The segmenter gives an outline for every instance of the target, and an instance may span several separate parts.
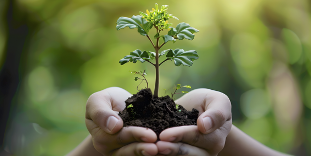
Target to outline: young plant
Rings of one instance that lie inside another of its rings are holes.
[[[194,60],[198,59],[198,53],[194,50],[190,50],[186,51],[182,49],[176,49],[174,50],[170,49],[164,50],[160,52],[160,50],[166,43],[171,41],[175,43],[177,39],[180,40],[186,39],[193,40],[195,35],[193,34],[199,31],[188,24],[183,22],[178,24],[175,28],[171,27],[172,23],[168,23],[169,19],[174,18],[178,20],[178,18],[167,13],[168,7],[167,5],[162,5],[160,9],[156,3],[154,8],[150,11],[146,9],[146,13],[140,12],[140,15],[134,15],[130,18],[126,17],[121,17],[117,20],[117,24],[116,29],[119,30],[128,27],[131,29],[136,28],[142,36],[146,36],[151,43],[155,51],[155,52],[146,51],[138,50],[140,49],[135,50],[128,55],[123,58],[118,62],[122,65],[128,62],[136,63],[138,61],[143,62],[141,63],[147,62],[155,67],[156,75],[154,93],[154,97],[158,97],[159,83],[159,67],[165,62],[169,60],[174,60],[174,64],[177,66],[183,65],[186,66],[191,66]],[[153,27],[157,33],[154,37],[155,41],[153,41],[148,34]],[[161,56],[166,56],[166,58],[161,62],[158,61]],[[163,34],[165,29],[167,30],[167,34]]]
[[[174,95],[177,94],[179,94],[177,91],[182,88],[192,88],[190,87],[192,86],[188,85],[181,86],[181,84],[177,84],[174,88],[174,90],[171,94],[171,98],[174,99]],[[182,94],[187,93],[188,93],[188,91],[181,91],[181,93],[184,93]]]
[[[142,77],[144,78],[135,77],[134,81],[135,80],[136,81],[141,80],[141,81],[137,87],[138,92],[139,90],[138,88],[144,80],[146,83],[146,88],[148,88],[148,82],[145,76],[146,75],[147,75],[145,71],[146,70],[142,71],[133,71],[130,73],[134,73],[136,76],[136,74],[141,76]]]

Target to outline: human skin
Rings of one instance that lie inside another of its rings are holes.
[[[142,127],[123,127],[123,123],[122,119],[118,116],[118,112],[123,110],[125,107],[125,100],[132,95],[123,89],[114,87],[98,92],[91,95],[87,102],[86,109],[86,118],[85,120],[86,126],[92,137],[92,141],[95,149],[100,153],[104,155],[156,155],[158,152],[156,145],[154,143],[157,139],[156,135],[151,129],[147,129]]]
[[[178,100],[176,102],[181,105],[184,105],[186,109],[190,109],[186,103],[189,103],[191,99],[192,107],[197,108],[201,114],[198,119],[198,126],[191,126],[177,127],[165,130],[160,135],[161,140],[156,143],[157,137],[155,133],[152,130],[141,127],[136,127],[132,126],[123,128],[123,120],[118,116],[118,112],[123,110],[125,107],[125,100],[132,95],[123,89],[115,87],[111,87],[93,94],[88,99],[86,107],[85,122],[88,130],[92,137],[87,138],[75,149],[68,155],[83,155],[84,151],[89,152],[95,150],[104,155],[156,155],[161,153],[168,140],[172,130],[181,135],[188,132],[197,132],[195,136],[191,135],[188,137],[175,136],[177,140],[171,140],[173,141],[172,145],[176,145],[178,141],[183,141],[183,151],[194,151],[193,148],[199,151],[206,152],[208,148],[212,153],[216,153],[220,151],[224,145],[225,139],[229,132],[231,127],[231,105],[227,96],[219,92],[206,89],[198,89],[188,93]],[[185,139],[191,139],[191,137],[195,137],[198,139],[197,144],[187,144]],[[201,143],[206,143],[206,141],[211,142],[203,147],[199,146],[195,146]],[[212,140],[201,140],[201,136],[209,135],[204,137]],[[202,108],[202,101],[206,102],[206,107]],[[88,144],[93,143],[93,148],[91,148]],[[203,131],[202,135],[198,130]],[[204,126],[205,122],[206,129]],[[206,109],[209,111],[204,111]]]
[[[260,143],[243,132],[232,124],[231,119],[231,105],[229,100],[226,95],[222,94],[222,93],[206,89],[197,89],[175,101],[177,102],[175,103],[183,105],[186,109],[192,109],[192,107],[198,109],[201,114],[198,119],[197,126],[191,126],[175,127],[164,130],[160,135],[160,141],[156,143],[160,154],[161,153],[164,155],[174,155],[217,156],[215,155],[222,156],[289,156],[269,148]],[[212,128],[206,131],[204,127],[205,123],[203,117],[210,116],[212,120]],[[169,139],[174,137],[176,139]]]
[[[281,153],[272,149],[271,149],[252,138],[239,129],[233,125],[231,130],[226,140],[226,143],[224,149],[220,152],[218,156],[290,156],[287,154]]]
[[[199,111],[199,117],[197,120],[197,126],[187,126],[175,127],[164,130],[160,135],[160,141],[156,143],[160,154],[169,155],[202,155],[206,156],[217,155],[223,148],[225,144],[226,138],[229,133],[231,129],[232,123],[231,107],[231,103],[228,97],[223,93],[207,89],[196,89],[183,96],[176,101],[177,104],[181,105],[190,111],[193,107]]]
[[[86,125],[91,135],[89,136],[67,156],[102,155],[125,155],[130,156],[139,155],[180,155],[213,156],[218,154],[220,156],[230,155],[239,156],[250,155],[259,156],[264,155],[285,156],[285,154],[280,153],[269,148],[261,144],[232,125],[231,112],[231,104],[229,99],[225,94],[215,91],[207,89],[197,89],[190,92],[176,101],[177,104],[182,105],[189,110],[195,108],[199,110],[200,115],[197,121],[197,126],[187,126],[175,127],[164,130],[160,135],[160,141],[156,142],[157,138],[155,133],[152,130],[140,127],[123,127],[123,120],[116,114],[125,108],[125,100],[132,95],[121,88],[114,87],[92,94],[88,100],[86,108]]]

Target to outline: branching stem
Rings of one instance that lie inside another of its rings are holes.
[[[139,90],[139,88],[138,88],[144,80],[142,80],[137,87],[138,92]],[[148,88],[148,87],[147,86],[147,88]]]
[[[156,65],[148,60],[145,60],[148,62],[154,66]]]
[[[154,93],[154,97],[158,97],[159,83],[159,37],[158,39],[157,37],[155,50],[156,54],[156,58],[155,56],[156,62],[155,66],[156,74],[155,86]],[[158,29],[157,32],[158,33],[159,33]]]
[[[149,40],[152,44],[155,49],[155,46],[153,42],[150,38],[149,35],[146,35]]]
[[[173,96],[176,94],[177,89],[178,90],[176,86],[174,93],[171,94],[173,100]]]
[[[144,79],[147,85],[147,89],[148,87],[148,82],[146,78],[145,77],[145,69],[142,75],[140,75],[144,78],[143,81]]]
[[[168,59],[166,59],[159,64],[160,67],[161,65],[162,64],[168,60],[171,60],[167,58]]]
[[[138,86],[137,85],[137,90],[140,90],[138,88],[141,84],[144,80],[145,81],[148,89],[148,82],[145,76],[144,77],[145,73],[145,69],[143,72],[144,73],[139,72],[135,72],[135,74],[137,74],[143,77],[145,79],[142,79],[142,80]],[[137,78],[140,79],[142,78]]]
[[[163,42],[160,46],[159,49],[163,47],[162,46],[167,42]]]

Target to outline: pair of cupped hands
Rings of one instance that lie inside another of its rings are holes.
[[[130,126],[131,127],[123,127],[123,120],[118,116],[118,112],[123,110],[125,107],[125,100],[132,95],[125,90],[117,87],[112,87],[95,93],[91,95],[87,102],[86,109],[86,126],[91,135],[94,148],[100,153],[104,155],[125,155],[129,156],[136,155],[140,156],[169,155],[183,155],[210,156],[217,155],[224,147],[227,136],[231,130],[232,122],[231,103],[228,97],[223,93],[207,89],[197,89],[190,92],[175,101],[175,103],[181,105],[188,110],[194,108],[199,111],[199,117],[197,120],[197,125],[182,126],[169,128],[161,132],[159,136],[160,141],[157,141],[157,136],[152,130],[147,128]]]

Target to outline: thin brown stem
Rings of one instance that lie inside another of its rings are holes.
[[[159,38],[157,38],[156,43],[155,49],[156,55],[155,60],[156,58],[155,70],[156,68],[156,75],[155,86],[154,93],[154,97],[158,97],[159,83]],[[158,33],[159,33],[158,29],[157,32]]]
[[[162,64],[168,60],[171,60],[167,58],[168,59],[166,59],[159,64],[160,67],[161,65]]]
[[[144,80],[143,79],[137,87],[138,92],[139,91],[138,87],[139,87]]]
[[[145,69],[142,75],[141,75],[144,79],[142,80],[145,80],[147,85],[147,89],[148,87],[148,82],[144,75],[145,73]]]
[[[148,62],[154,66],[156,65],[148,60],[145,60]]]
[[[163,46],[166,42],[164,42],[160,45],[159,49]]]
[[[155,47],[154,43],[153,42],[150,38],[149,35],[146,35],[150,42],[152,43],[153,47]]]
[[[174,95],[175,95],[177,90],[178,90],[176,86],[174,93],[170,94],[172,95],[172,100]]]
[[[145,69],[143,72],[144,73],[139,72],[135,72],[135,74],[137,74],[143,77],[145,79],[137,78],[142,80],[137,87],[137,90],[140,90],[138,88],[141,84],[144,80],[145,81],[147,85],[147,89],[148,87],[148,82],[145,76],[144,77],[145,73]]]

